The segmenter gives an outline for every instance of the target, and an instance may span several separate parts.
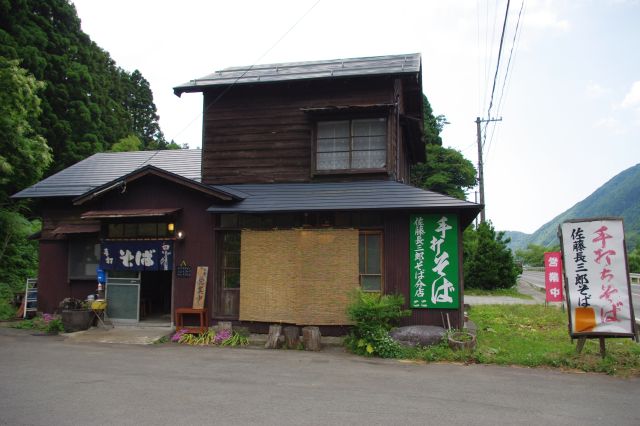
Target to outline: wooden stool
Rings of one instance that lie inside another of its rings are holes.
[[[175,321],[176,331],[183,329],[190,333],[202,333],[206,331],[209,327],[209,320],[206,307],[202,309],[186,308],[175,308]],[[184,315],[199,315],[199,326],[197,327],[184,326]]]

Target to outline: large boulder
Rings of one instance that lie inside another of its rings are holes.
[[[392,339],[405,346],[430,346],[440,343],[444,338],[446,331],[444,328],[438,326],[422,325],[413,325],[396,328],[389,333],[389,334]]]

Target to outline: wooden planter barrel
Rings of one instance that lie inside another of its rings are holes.
[[[91,325],[93,318],[93,311],[86,309],[81,309],[79,310],[63,310],[61,313],[61,318],[62,322],[65,332],[73,332],[83,330],[87,330]]]
[[[448,343],[449,347],[453,350],[473,350],[476,346],[476,336],[470,333],[464,332],[454,332],[448,335]]]

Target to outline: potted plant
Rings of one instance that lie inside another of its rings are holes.
[[[60,302],[59,307],[61,311],[61,316],[63,327],[66,332],[71,332],[83,330],[87,330],[91,325],[93,318],[93,313],[89,307],[88,303],[74,298],[65,298]]]
[[[452,331],[447,335],[448,343],[449,347],[453,350],[473,350],[476,346],[476,336],[468,332],[464,331]]]

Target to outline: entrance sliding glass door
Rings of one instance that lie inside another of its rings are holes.
[[[136,323],[139,321],[140,293],[140,272],[129,272],[109,271],[107,275],[106,293],[105,295],[107,303],[107,316],[115,323]]]

